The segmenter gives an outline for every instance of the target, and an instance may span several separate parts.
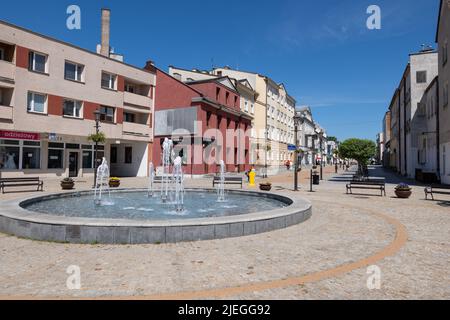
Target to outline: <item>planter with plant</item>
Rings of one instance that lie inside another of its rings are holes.
[[[71,178],[66,178],[62,180],[60,184],[62,189],[65,190],[72,190],[74,187],[75,183],[73,179]]]
[[[408,199],[412,194],[412,188],[408,185],[404,183],[400,184],[395,188],[395,193],[398,198],[404,199]]]
[[[120,185],[120,179],[115,177],[113,177],[109,179],[109,187],[114,188],[118,188]]]
[[[260,183],[260,190],[265,191],[270,191],[272,188],[272,184],[269,182],[262,182],[264,183]]]

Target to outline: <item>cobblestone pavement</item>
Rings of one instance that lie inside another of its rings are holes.
[[[401,200],[394,197],[393,184],[387,186],[388,197],[379,197],[376,192],[368,191],[368,195],[346,195],[343,178],[331,179],[334,168],[326,168],[325,178],[329,180],[316,187],[314,193],[307,192],[308,184],[307,173],[303,172],[300,180],[304,189],[297,193],[292,192],[292,174],[284,173],[271,179],[275,188],[292,197],[300,196],[313,202],[313,217],[305,223],[282,230],[247,237],[212,241],[156,245],[79,245],[37,242],[0,234],[0,297],[52,298],[201,298],[272,299],[450,299],[450,197],[443,196],[443,201],[429,202],[424,200],[423,187],[415,185],[412,199]],[[82,290],[71,291],[66,288],[67,268],[70,264],[81,267]],[[369,290],[367,286],[368,275],[364,258],[381,269],[381,290]],[[146,179],[124,179],[123,186],[146,186]],[[188,180],[188,186],[210,186],[210,180]],[[46,181],[47,191],[58,191],[57,181]],[[395,176],[377,169],[376,175],[386,175],[389,181],[395,181]],[[0,200],[21,197],[28,194],[1,195]],[[77,185],[79,189],[88,188],[91,182],[80,180]]]

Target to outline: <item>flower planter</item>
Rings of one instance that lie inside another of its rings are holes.
[[[118,188],[120,185],[120,181],[109,181],[109,187],[112,188]]]
[[[265,191],[271,191],[272,187],[272,185],[268,184],[260,184],[260,190]]]
[[[410,197],[412,194],[412,190],[408,190],[406,189],[404,190],[395,190],[395,193],[398,198],[402,199],[406,199],[410,198]]]
[[[75,183],[73,182],[66,182],[62,181],[60,185],[63,190],[72,190],[74,187]]]

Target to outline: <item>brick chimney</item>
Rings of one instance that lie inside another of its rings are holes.
[[[110,19],[111,13],[109,9],[102,9],[101,22],[101,43],[100,54],[104,56],[109,57],[110,55]]]

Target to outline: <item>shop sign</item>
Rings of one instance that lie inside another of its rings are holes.
[[[0,139],[7,139],[24,140],[28,140],[39,141],[40,139],[40,134],[36,133],[23,132],[9,131],[0,130]]]

